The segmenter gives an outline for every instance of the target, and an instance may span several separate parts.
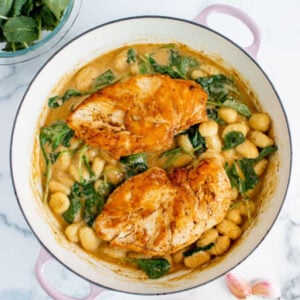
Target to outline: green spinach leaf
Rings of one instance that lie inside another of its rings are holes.
[[[76,216],[80,210],[82,206],[81,202],[81,198],[82,188],[80,183],[76,182],[72,185],[70,196],[69,194],[70,205],[69,209],[64,213],[63,212],[63,217],[68,224],[72,224]]]
[[[130,48],[127,52],[127,58],[126,62],[129,64],[134,63],[136,60],[136,53],[134,49],[132,48]]]
[[[147,154],[145,153],[136,153],[138,154],[133,154],[125,157],[121,157],[120,161],[123,165],[125,168],[126,174],[126,178],[129,178],[145,171],[148,169],[147,162]]]
[[[109,69],[103,73],[99,76],[97,77],[94,83],[94,90],[97,90],[102,89],[102,88],[111,84],[115,81],[115,74],[111,71],[113,70]]]
[[[45,127],[42,127],[40,131],[40,138],[41,146],[44,147],[47,143],[52,147],[52,151],[55,151],[58,146],[61,145],[68,147],[70,146],[70,140],[73,136],[74,135],[74,131],[70,128],[67,125],[67,124],[61,121],[58,121],[49,126]]]
[[[259,155],[255,160],[254,158],[254,163],[268,156],[274,152],[275,152],[279,149],[278,148],[275,144],[274,146],[268,146],[264,148],[260,151]]]
[[[29,16],[34,13],[36,4],[34,0],[26,0],[28,1],[24,4],[22,9],[23,15],[25,15]]]
[[[254,188],[257,184],[259,180],[259,179],[254,170],[253,163],[254,162],[250,159],[244,158],[233,163],[231,167],[230,168],[228,164],[225,165],[225,169],[230,180],[232,187],[236,187],[243,196],[243,197],[247,198],[247,191]],[[238,165],[242,172],[245,178],[241,178],[237,170],[237,168],[236,164]]]
[[[156,279],[161,277],[167,273],[170,269],[170,264],[166,259],[162,258],[152,258],[150,259],[136,259],[136,262],[139,268],[145,272],[150,279]]]
[[[85,202],[83,210],[83,215],[82,215],[84,220],[88,226],[92,226],[93,223],[98,214],[102,211],[105,201],[105,199],[95,191],[93,182],[90,183],[82,184],[82,197],[84,198]]]
[[[170,49],[169,54],[169,64],[167,65],[162,65],[158,64],[154,58],[151,55],[147,56],[148,61],[152,67],[155,72],[162,74],[166,74],[170,76],[171,78],[175,78],[188,79],[188,75],[191,69],[192,69],[199,65],[199,63],[194,57],[180,55],[178,51],[174,49]]]
[[[235,110],[240,114],[248,118],[251,117],[252,114],[250,110],[247,105],[244,104],[233,99],[229,98],[224,101],[223,106],[226,107],[231,108]]]
[[[168,75],[172,78],[179,79],[179,78],[183,78],[179,71],[172,67],[172,65],[161,65],[157,63],[155,59],[152,56],[148,55],[147,58],[151,66],[156,73],[164,74]]]
[[[207,108],[206,111],[207,113],[207,117],[212,120],[216,121],[219,125],[225,125],[225,122],[221,119],[218,117],[218,110],[216,109],[211,108]]]
[[[239,131],[232,131],[228,133],[224,136],[224,145],[223,150],[230,149],[234,148],[245,141],[245,137],[243,133]]]
[[[14,0],[13,11],[13,16],[20,16],[21,14],[21,12],[23,7],[27,1],[28,0]]]
[[[70,202],[70,206],[68,210],[63,214],[65,221],[70,224],[74,222],[74,220],[80,209],[82,209],[82,217],[85,222],[88,226],[92,226],[95,219],[101,212],[106,201],[112,189],[112,185],[105,185],[103,189],[96,191],[94,187],[94,181],[89,182],[75,182],[72,187],[71,192],[69,196]]]
[[[58,20],[61,18],[62,14],[68,5],[69,1],[70,0],[42,0],[43,3],[48,7]]]
[[[71,89],[66,90],[64,94],[61,96],[57,95],[49,98],[48,101],[48,106],[51,108],[58,108],[68,100],[74,97],[78,97],[83,96],[90,95],[107,86],[112,84],[117,81],[116,80],[114,73],[109,69],[103,73],[98,77],[96,79],[94,83],[93,88],[89,91],[84,91],[82,92],[77,90]]]
[[[190,141],[194,149],[194,152],[198,155],[199,155],[204,152],[205,152],[206,148],[205,138],[201,135],[198,129],[199,125],[200,124],[196,124],[192,126],[187,130],[183,132],[186,133],[187,133]]]
[[[70,1],[71,0],[0,0],[0,21],[1,31],[0,38],[1,42],[6,42],[3,51],[17,51],[29,47],[41,38],[43,30],[47,30],[52,31],[59,23],[66,8]]]
[[[3,33],[8,42],[14,42],[24,43],[28,45],[28,46],[32,44],[34,41],[38,39],[38,25],[36,21],[36,20],[31,17],[23,16],[18,16],[16,17],[10,18],[3,26]]]
[[[225,101],[228,96],[232,93],[239,93],[234,85],[234,82],[222,74],[217,74],[219,75],[213,75],[205,77],[200,77],[195,80],[195,81],[201,85],[204,90],[208,93],[208,100],[214,102],[219,102],[221,103]]]
[[[57,108],[61,106],[65,102],[70,99],[74,97],[77,97],[85,95],[85,93],[73,89],[69,89],[65,91],[65,93],[61,96],[54,96],[49,98],[48,101],[48,106],[51,108]]]
[[[47,6],[45,6],[41,9],[40,14],[41,14],[40,16],[42,24],[42,27],[46,30],[51,31],[58,25],[59,21]]]
[[[8,16],[13,6],[13,4],[14,0],[1,0],[0,3],[0,15],[4,18],[0,18],[0,25],[7,19],[4,17],[8,17]]]
[[[207,103],[207,104],[212,105],[214,105],[218,107],[226,107],[231,108],[235,110],[240,114],[248,118],[251,117],[252,114],[248,106],[229,97],[223,102],[216,102],[208,100]]]
[[[237,162],[245,177],[245,180],[243,180],[240,182],[241,186],[241,192],[245,193],[247,191],[254,188],[258,182],[260,180],[259,179],[254,170],[253,163],[254,162],[250,159],[244,158],[237,161]]]

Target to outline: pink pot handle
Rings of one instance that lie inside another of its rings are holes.
[[[50,285],[44,275],[44,268],[47,262],[54,259],[46,250],[42,247],[38,258],[36,262],[35,269],[35,275],[39,283],[49,296],[56,300],[91,300],[95,299],[98,295],[104,291],[104,289],[90,283],[90,294],[83,298],[76,298],[68,296],[60,292]]]
[[[253,36],[253,41],[251,45],[247,47],[243,48],[250,54],[256,58],[258,50],[259,50],[261,41],[261,34],[259,29],[255,22],[246,14],[244,12],[237,8],[227,5],[215,4],[205,8],[194,20],[195,21],[202,24],[207,26],[207,20],[208,16],[212,13],[219,13],[226,14],[232,16],[236,18],[242,22],[248,27],[251,32]]]

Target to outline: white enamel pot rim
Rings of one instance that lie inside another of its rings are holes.
[[[94,28],[77,37],[68,43],[48,60],[36,75],[30,84],[20,104],[14,124],[11,141],[10,154],[10,161],[14,190],[21,210],[28,224],[42,245],[62,264],[75,273],[98,286],[122,292],[153,295],[173,293],[190,289],[209,282],[221,276],[239,264],[260,244],[271,228],[279,213],[285,198],[290,178],[292,153],[289,127],[284,110],[278,95],[270,80],[255,60],[236,44],[220,34],[200,24],[175,18],[156,16],[143,16],[123,19],[107,23]],[[273,117],[277,143],[279,148],[280,167],[278,171],[278,183],[277,188],[270,202],[262,212],[257,223],[247,235],[240,245],[234,248],[230,255],[216,265],[201,272],[195,272],[189,276],[183,276],[174,280],[173,275],[164,277],[158,280],[138,280],[128,271],[117,273],[117,268],[98,261],[85,254],[74,246],[66,242],[58,242],[57,237],[60,233],[53,234],[53,226],[49,226],[49,219],[45,214],[40,199],[36,199],[30,180],[32,170],[31,163],[36,126],[40,122],[39,118],[46,99],[61,77],[66,73],[80,66],[101,54],[126,44],[149,42],[170,42],[178,41],[193,48],[217,54],[241,73],[244,77],[249,82],[261,101],[263,108]]]

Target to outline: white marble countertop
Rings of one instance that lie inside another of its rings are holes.
[[[241,8],[255,20],[262,32],[262,43],[257,60],[273,82],[281,98],[289,120],[293,144],[293,167],[290,186],[285,203],[277,220],[271,231],[261,244],[245,261],[235,268],[234,272],[250,280],[258,277],[269,278],[279,286],[285,299],[300,299],[300,186],[298,180],[300,180],[300,140],[299,136],[300,120],[299,78],[300,62],[300,2],[296,0],[283,1],[275,0],[232,0],[224,1],[220,0],[216,3],[228,4]],[[40,57],[27,63],[0,67],[0,175],[0,299],[11,300],[51,299],[38,284],[34,274],[34,268],[40,248],[39,243],[27,225],[19,209],[14,193],[10,177],[9,158],[9,146],[12,127],[17,108],[28,85],[37,71],[52,54],[67,41],[84,31],[99,24],[119,18],[137,15],[163,15],[177,17],[191,20],[208,5],[216,2],[208,0],[101,0],[83,0],[79,17],[71,30],[59,45]],[[73,274],[58,263],[54,262],[47,267],[46,273],[51,283],[66,294],[76,297],[83,297],[89,292],[88,284],[82,279]],[[224,278],[220,278],[208,284],[190,291],[167,296],[160,296],[161,299],[234,299],[226,288]],[[244,45],[249,41],[249,34],[243,26],[236,26],[237,23],[220,15],[211,16],[210,25],[235,41]],[[153,299],[159,296],[134,296],[106,290],[98,299]]]

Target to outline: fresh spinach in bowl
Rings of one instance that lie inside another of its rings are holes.
[[[70,0],[0,0],[0,42],[6,43],[2,50],[4,51],[11,52],[21,50],[29,47],[42,38],[42,31],[52,31],[60,22],[66,8],[69,4]]]

